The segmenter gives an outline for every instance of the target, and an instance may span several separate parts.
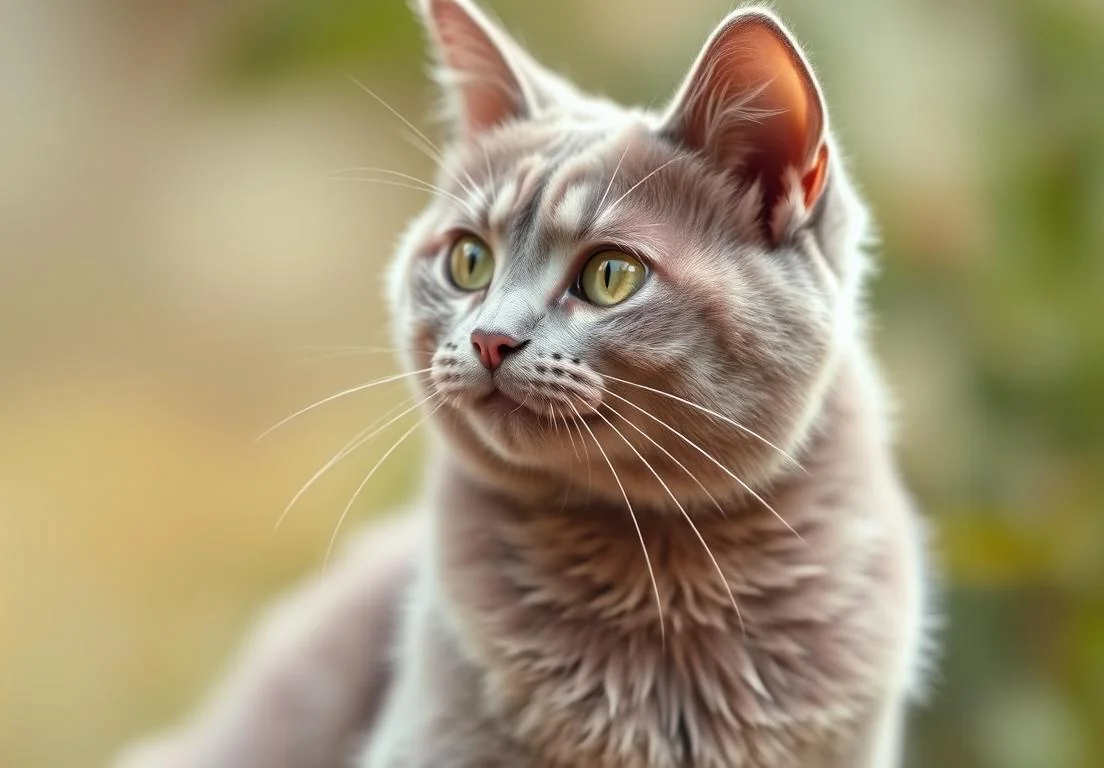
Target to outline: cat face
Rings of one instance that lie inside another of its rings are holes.
[[[656,115],[585,97],[535,64],[466,2],[436,0],[425,5],[426,21],[437,46],[455,116],[456,138],[442,159],[436,199],[408,230],[392,270],[390,287],[398,346],[407,350],[410,370],[428,369],[419,383],[440,431],[474,464],[586,480],[599,493],[628,493],[660,507],[664,492],[689,502],[762,482],[797,449],[815,415],[837,345],[846,281],[818,226],[826,216],[829,166],[821,97],[801,57],[773,17],[759,12],[735,14],[712,37],[667,114]]]

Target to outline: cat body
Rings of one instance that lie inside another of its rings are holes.
[[[403,643],[395,692],[374,739],[365,766],[634,766],[896,766],[901,722],[914,654],[906,612],[917,599],[908,505],[891,483],[856,476],[828,451],[806,467],[832,474],[832,480],[783,488],[768,500],[802,535],[804,544],[771,515],[746,504],[697,522],[722,571],[742,574],[731,583],[743,618],[737,617],[698,538],[681,519],[641,519],[663,601],[666,635],[639,617],[655,612],[635,532],[619,507],[589,507],[585,520],[569,504],[518,505],[447,474],[434,497],[435,522]],[[880,509],[853,513],[853,506],[877,494]],[[888,527],[871,522],[889,517]]]
[[[402,241],[388,283],[396,338],[436,439],[421,508],[353,550],[345,562],[277,610],[244,668],[193,726],[133,759],[131,765],[411,768],[891,768],[900,764],[903,720],[922,654],[926,604],[922,531],[893,464],[884,395],[864,337],[861,306],[866,218],[836,151],[819,88],[797,45],[773,15],[754,9],[732,13],[710,38],[671,106],[662,114],[624,108],[583,94],[538,65],[466,0],[427,0],[420,9],[436,51],[456,134],[442,157],[437,198],[411,226]]]

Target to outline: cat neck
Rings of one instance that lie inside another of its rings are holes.
[[[879,378],[860,348],[840,362],[804,449],[798,456],[800,467],[787,467],[757,494],[737,493],[719,504],[684,504],[687,514],[673,505],[660,511],[625,505],[619,497],[596,497],[585,487],[568,488],[533,477],[495,487],[446,452],[439,459],[433,490],[442,569],[458,574],[456,585],[474,584],[475,594],[456,593],[457,600],[483,604],[482,583],[499,582],[517,605],[535,601],[559,615],[593,619],[605,617],[635,629],[647,625],[658,639],[667,629],[660,623],[660,605],[667,619],[688,626],[696,620],[739,628],[743,620],[732,603],[754,614],[754,599],[740,600],[740,592],[755,592],[748,575],[767,549],[790,564],[819,562],[829,555],[821,540],[848,536],[847,499],[897,483],[891,466]],[[707,592],[715,601],[708,618],[697,614],[703,607],[691,596]],[[529,481],[539,490],[518,491]],[[594,590],[602,590],[603,600],[594,603]],[[843,507],[827,515],[825,507]]]

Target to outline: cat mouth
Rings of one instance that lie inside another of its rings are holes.
[[[496,384],[476,397],[457,402],[466,422],[492,451],[508,462],[526,464],[565,460],[578,451],[573,438],[569,443],[567,436],[572,428],[580,435],[591,427],[586,426],[590,414],[596,410],[596,403],[578,398],[579,404],[574,406],[564,393],[552,391],[537,387],[513,387],[510,382],[503,382],[507,386],[501,387]]]
[[[516,400],[502,391],[501,389],[496,388],[479,400],[480,408],[490,413],[498,415],[509,415],[519,411],[524,407],[522,402]]]
[[[494,421],[500,424],[508,422],[518,425],[549,425],[564,419],[576,419],[585,420],[595,407],[592,403],[579,400],[579,405],[573,409],[565,395],[538,391],[529,392],[519,395],[508,392],[496,387],[487,394],[474,401],[475,409],[482,417],[494,417]]]

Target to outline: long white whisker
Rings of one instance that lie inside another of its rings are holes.
[[[554,436],[557,438],[557,443],[562,443],[562,439],[560,431],[560,423],[557,417],[555,409],[551,401],[547,405],[548,409],[549,419],[551,422]],[[573,437],[568,430],[568,435],[571,439],[573,448],[574,450],[574,442]]]
[[[571,444],[574,456],[575,456],[576,460],[580,460],[581,456],[576,445],[573,434],[567,422],[566,416],[561,416],[564,424],[565,430]],[[553,418],[554,422],[556,414],[553,408]],[[550,410],[552,407],[550,403]],[[557,427],[557,433],[558,431],[558,425]]]
[[[648,391],[674,400],[698,410],[731,425],[746,434],[760,441],[777,452],[789,461],[796,467],[807,472],[799,462],[779,447],[756,432],[730,418],[708,408],[671,393],[607,374],[603,374],[604,378]]]
[[[592,471],[589,453],[580,423],[580,419],[572,416],[572,420],[579,434],[581,447],[583,448],[587,470],[588,481],[586,507],[589,508],[592,491]],[[565,413],[565,423],[567,421]]]
[[[486,204],[487,192],[479,188],[466,169],[460,168],[472,186],[465,183],[448,168],[446,159],[442,153],[432,147],[426,146],[424,142],[412,135],[404,135],[411,145],[434,163],[435,167],[440,169],[469,194],[479,193],[482,201]]]
[[[301,415],[323,405],[345,396],[371,388],[429,372],[431,367],[406,373],[389,376],[350,388],[329,396],[297,411],[266,430],[257,437],[255,441],[259,441],[279,428]]]
[[[535,426],[536,429],[542,442],[551,441],[554,436],[552,430],[543,420],[543,413],[539,412],[539,405],[534,405],[534,412],[538,417]]]
[[[602,390],[608,394],[626,403],[670,431],[696,450],[730,477],[774,515],[780,522],[802,542],[809,546],[804,539],[776,510],[748,485],[710,454],[685,435],[661,419],[657,417],[623,397],[603,387]]]
[[[461,198],[433,183],[416,176],[385,168],[369,166],[355,166],[331,171],[328,177],[337,179],[357,177],[350,177],[346,175],[353,172],[378,173],[390,175],[422,185],[429,189],[434,190],[455,200],[461,204],[467,205]]]
[[[413,133],[407,132],[402,134],[403,139],[422,154],[433,162],[435,166],[439,164],[441,159],[440,152]]]
[[[715,497],[687,467],[666,449],[634,423],[608,403],[603,403],[603,405],[646,439],[680,468],[691,478],[713,503],[722,516],[727,516],[727,514]]]
[[[566,506],[567,501],[570,495],[571,487],[570,481],[566,481],[564,487],[564,492],[558,514],[562,514]]]
[[[652,584],[660,622],[662,644],[665,648],[665,625],[662,604],[657,582],[648,551],[644,541],[643,534],[628,497],[627,493],[608,456],[593,432],[583,419],[577,408],[571,402],[567,401],[583,426],[591,436],[610,469],[613,476],[622,494],[638,537]]]
[[[631,145],[631,141],[626,143],[626,146],[616,165],[601,199],[595,210],[599,213],[596,218],[600,219],[604,213],[604,207],[608,195],[617,176],[623,162]]]
[[[368,177],[338,176],[333,178],[337,180],[376,184],[401,188],[430,193],[437,197],[454,203],[462,208],[470,215],[475,216],[474,211],[468,203],[455,195],[443,191],[438,188],[432,188],[404,182]]]
[[[619,436],[662,486],[681,513],[702,545],[711,561],[728,595],[737,615],[742,631],[746,634],[743,618],[727,578],[704,538],[690,516],[663,479],[647,460],[616,426],[611,423],[599,410],[594,413],[600,418]]]
[[[436,155],[436,163],[459,185],[471,193],[471,189],[467,187],[448,169],[445,156],[441,149],[410,121],[401,114],[393,107],[365,85],[349,72],[345,72],[346,76],[398,119],[431,149]]]
[[[617,206],[633,192],[652,177],[676,161],[683,158],[680,156],[676,156],[662,164],[646,175],[615,201],[602,215],[603,219],[607,215],[616,210]]]
[[[274,534],[296,503],[313,485],[320,478],[335,465],[358,449],[396,421],[427,402],[432,396],[427,397],[409,407],[381,425],[379,424],[416,397],[412,395],[406,398],[396,406],[362,430],[337,453],[317,470],[310,478],[296,493],[282,511],[274,526],[273,530]]]
[[[444,404],[440,403],[424,415],[401,436],[379,459],[359,485],[340,515],[328,545],[324,565],[328,565],[330,557],[341,527],[349,512],[361,492],[375,473],[384,462],[405,440],[416,429],[433,415]]]
[[[436,152],[439,159],[443,157],[441,149],[411,122],[401,114],[393,107],[349,72],[345,72],[346,77],[363,90],[380,104],[399,120],[431,148]]]

